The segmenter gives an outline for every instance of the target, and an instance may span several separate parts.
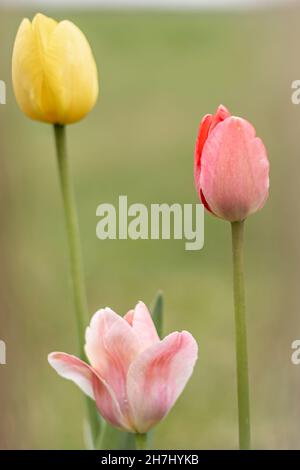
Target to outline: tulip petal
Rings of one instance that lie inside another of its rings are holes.
[[[200,199],[202,203],[209,212],[213,212],[210,207],[203,193],[200,183],[201,164],[201,160],[203,148],[208,137],[215,127],[221,122],[230,116],[230,114],[226,107],[222,105],[220,105],[217,110],[216,114],[214,115],[209,114],[203,117],[202,121],[201,121],[198,135],[196,143],[194,163],[194,176],[196,189],[199,195]]]
[[[255,131],[251,124],[241,118],[229,117],[217,125],[206,140],[202,153],[201,163],[200,186],[206,200],[213,213],[220,217],[230,221],[237,221],[242,220],[262,207],[268,195],[269,181],[268,177],[269,165],[265,148],[261,140],[255,136]]]
[[[203,147],[208,136],[211,123],[212,119],[212,115],[207,113],[203,118],[200,124],[199,131],[196,143],[195,154],[194,165],[194,169],[195,185],[198,192],[200,191],[200,177],[201,159]]]
[[[192,335],[185,331],[180,333],[176,332],[169,335],[161,342],[152,346],[139,355],[137,359],[133,362],[128,372],[127,384],[128,398],[130,405],[132,420],[135,430],[140,433],[146,432],[167,414],[181,393],[192,373],[197,357],[197,344]]]
[[[56,371],[62,377],[72,381],[87,395],[94,400],[96,400],[97,407],[102,416],[114,426],[129,429],[129,427],[121,413],[119,405],[113,392],[107,383],[88,364],[76,357],[65,353],[55,352],[48,355],[48,359],[49,363]]]
[[[124,318],[131,326],[139,341],[141,351],[147,348],[153,344],[157,343],[161,340],[158,335],[151,315],[148,309],[144,303],[140,301],[136,306],[134,310],[129,311],[124,317]]]
[[[101,309],[94,314],[91,319],[90,324],[86,329],[85,340],[86,342],[85,347],[85,351],[88,359],[91,364],[95,369],[102,370],[105,366],[105,349],[104,338],[109,330],[115,322],[119,322],[121,319],[118,314],[109,308],[104,308],[106,309]]]
[[[130,423],[128,417],[122,414],[119,404],[111,387],[104,381],[97,380],[97,376],[93,376],[93,388],[97,407],[102,417],[112,425],[123,430],[126,430],[132,433],[134,430]]]
[[[91,367],[83,361],[76,357],[65,353],[57,352],[49,354],[48,359],[49,364],[54,368],[59,375],[69,380],[71,380],[87,395],[91,398],[95,400],[93,389],[93,383],[92,381],[94,373]]]
[[[115,395],[121,410],[124,415],[128,415],[128,408],[126,384],[127,371],[131,363],[140,352],[140,345],[139,340],[129,323],[110,309],[106,308],[97,312],[92,318],[90,325],[87,329],[86,334],[86,344],[85,348],[87,356],[93,367],[111,388]]]
[[[196,188],[199,193],[201,198],[200,189],[200,180],[201,162],[201,158],[204,145],[209,135],[218,124],[227,118],[230,117],[230,113],[226,107],[220,104],[215,115],[206,114],[201,121],[195,149],[194,170],[194,175]]]
[[[56,77],[56,71],[49,64],[48,58],[49,54],[49,49],[52,35],[57,26],[56,21],[41,14],[37,14],[34,18],[31,25],[28,19],[24,19],[20,26],[16,37],[13,54],[12,65],[12,75],[15,94],[20,107],[24,113],[33,119],[49,122],[58,122],[59,116],[58,108],[59,104],[59,98],[53,85],[53,77]]]
[[[201,160],[203,147],[208,136],[211,124],[212,119],[212,115],[205,115],[201,122],[197,140],[196,145],[194,163],[194,177],[196,189],[199,195],[200,200],[205,207],[208,211],[212,212],[204,196],[200,186],[200,182]]]
[[[96,64],[89,43],[79,28],[69,21],[66,20],[59,23],[53,32],[47,53],[47,65],[48,75],[52,89],[56,98],[56,110],[58,123],[67,124],[78,121],[88,113],[94,106],[98,96],[98,80]]]
[[[109,308],[105,308],[100,310],[94,314],[91,320],[90,325],[86,330],[86,341],[85,350],[88,358],[91,364],[100,374],[106,380],[107,373],[110,373],[110,366],[109,362],[113,359],[111,352],[115,347],[122,350],[124,347],[127,352],[126,356],[121,359],[128,361],[137,355],[139,351],[139,347],[138,340],[127,321]],[[114,345],[113,340],[117,340],[117,336],[120,336],[120,343]],[[123,341],[125,341],[126,345],[123,345]],[[122,356],[122,351],[119,351]]]
[[[36,40],[41,53],[43,53],[48,46],[51,35],[58,24],[55,20],[40,13],[37,13],[33,19],[32,23],[32,27],[33,33],[36,37]]]
[[[212,116],[211,125],[210,124],[209,135],[217,125],[226,119],[231,116],[231,115],[227,108],[223,105],[219,105],[219,106],[215,115]]]
[[[14,46],[12,60],[12,77],[15,95],[18,103],[22,111],[29,117],[33,119],[42,119],[42,112],[39,103],[39,98],[42,87],[43,74],[37,42],[36,42],[31,23],[28,19],[24,19],[19,27]]]

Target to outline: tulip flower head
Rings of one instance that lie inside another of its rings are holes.
[[[201,122],[195,150],[194,173],[196,188],[201,201],[209,212],[221,218],[232,222],[241,221],[264,206],[268,196],[269,182],[269,164],[267,154],[263,142],[258,138],[252,125],[244,119],[232,116],[224,106],[219,106],[215,115],[206,115]]]
[[[92,109],[96,102],[98,94],[98,81],[96,65],[88,42],[83,33],[72,23],[66,20],[59,23],[41,14],[37,14],[31,23],[28,19],[23,19],[16,36],[13,52],[12,63],[12,75],[14,91],[18,105],[25,114],[32,119],[55,124],[67,124],[75,122],[81,119]]]
[[[160,341],[150,314],[145,304],[139,302],[134,310],[129,311],[123,318],[108,308],[102,309],[95,313],[86,332],[85,352],[91,366],[74,356],[59,352],[51,353],[48,358],[50,364],[61,376],[74,382],[80,387],[82,391],[96,401],[97,408],[104,419],[115,427],[134,433],[145,433],[166,416],[183,390],[192,373],[197,357],[197,343],[191,334],[185,331],[172,333]]]

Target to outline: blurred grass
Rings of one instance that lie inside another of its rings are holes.
[[[193,181],[193,148],[199,122],[204,113],[213,112],[221,101],[235,114],[245,116],[256,125],[258,134],[265,141],[271,160],[271,194],[265,210],[247,221],[246,261],[252,408],[253,442],[257,448],[299,448],[299,410],[300,369],[290,365],[290,343],[300,335],[299,274],[299,135],[300,109],[290,103],[290,83],[299,77],[299,61],[289,50],[299,39],[299,9],[255,14],[189,14],[117,12],[51,12],[58,20],[66,17],[74,22],[86,33],[93,48],[100,71],[101,98],[89,118],[67,129],[78,202],[90,312],[107,305],[123,314],[141,298],[149,305],[157,289],[163,289],[165,298],[165,333],[178,329],[189,329],[199,341],[200,356],[194,375],[176,406],[155,433],[154,446],[161,448],[237,448],[237,428],[230,239],[229,225],[206,216],[205,247],[201,252],[185,252],[183,241],[98,241],[95,235],[97,205],[103,202],[117,203],[119,194],[127,194],[130,203],[197,202]],[[0,77],[6,81],[8,90],[7,105],[0,107],[1,176],[0,210],[2,223],[0,252],[1,270],[1,338],[7,341],[8,365],[1,368],[0,448],[82,448],[82,394],[70,383],[59,379],[45,361],[49,351],[58,350],[76,353],[77,346],[68,275],[66,243],[51,127],[27,120],[17,109],[10,82],[10,58],[15,33],[24,12],[1,12],[0,23],[2,46]]]

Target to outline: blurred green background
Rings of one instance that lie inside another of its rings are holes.
[[[155,448],[238,448],[233,311],[231,284],[230,226],[206,214],[205,247],[199,252],[186,252],[183,241],[100,241],[96,238],[96,207],[102,202],[117,203],[119,194],[127,194],[129,202],[153,203],[164,202],[197,203],[193,180],[193,150],[199,122],[204,114],[214,111],[219,103],[225,104],[234,114],[249,118],[266,144],[271,162],[271,193],[265,210],[247,220],[246,243],[246,263],[253,446],[257,448],[300,448],[300,368],[291,364],[291,342],[300,337],[300,222],[300,107],[291,104],[291,81],[300,78],[300,61],[298,52],[300,8],[244,13],[179,13],[119,11],[42,11],[58,19],[70,18],[85,32],[93,48],[100,73],[101,96],[94,111],[83,121],[67,128],[79,213],[90,314],[107,304],[122,315],[140,299],[150,304],[157,290],[163,289],[165,297],[165,333],[183,329],[190,330],[199,342],[200,356],[192,379],[167,419],[157,427],[154,438]],[[7,104],[0,107],[0,211],[1,215],[0,248],[0,338],[7,343],[7,366],[0,366],[0,447],[4,449],[82,448],[83,396],[73,384],[59,378],[47,363],[47,354],[54,349],[77,353],[77,342],[69,280],[66,240],[51,126],[30,121],[17,108],[11,85],[11,55],[15,34],[23,16],[33,17],[34,11],[2,11],[0,17],[1,56],[0,77],[7,85]]]

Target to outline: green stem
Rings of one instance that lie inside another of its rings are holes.
[[[147,450],[147,435],[146,433],[142,434],[137,434],[139,433],[135,434],[136,446],[136,450]]]
[[[66,133],[65,126],[55,124],[54,129],[59,175],[63,201],[69,251],[70,264],[74,303],[79,340],[81,359],[85,360],[84,343],[85,331],[88,321],[88,312],[87,301],[84,283],[84,278],[81,257],[80,241],[79,230],[75,200],[71,176],[69,161],[67,157],[66,140]],[[95,443],[99,430],[99,420],[94,403],[87,397],[87,410],[93,440]]]
[[[237,374],[238,407],[239,425],[239,441],[240,449],[246,450],[251,448],[250,425],[249,385],[248,370],[247,343],[245,300],[244,268],[243,265],[243,247],[244,221],[231,223],[232,231],[233,270],[234,303],[235,309],[235,326],[236,348]]]

